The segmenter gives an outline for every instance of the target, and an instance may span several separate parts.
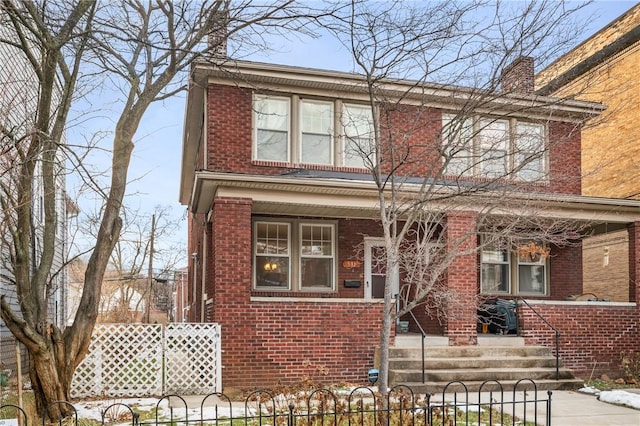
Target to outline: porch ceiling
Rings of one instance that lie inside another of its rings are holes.
[[[194,213],[209,213],[215,197],[247,198],[253,200],[253,213],[258,214],[314,216],[319,217],[379,218],[379,206],[378,191],[373,182],[360,180],[317,178],[312,179],[287,176],[264,176],[198,171],[195,176],[190,206]],[[498,200],[498,204],[491,206],[491,214],[501,216],[535,214],[542,217],[570,219],[589,222],[596,233],[601,229],[623,228],[627,223],[640,221],[640,201],[632,200],[563,195],[509,193],[508,197],[497,198],[496,194],[476,195],[472,197],[458,197],[454,205],[451,200],[429,202],[429,208],[442,211],[454,209],[481,212],[488,208],[484,205],[491,198]],[[403,188],[403,196],[407,199],[415,198],[418,193],[419,185],[406,184]]]

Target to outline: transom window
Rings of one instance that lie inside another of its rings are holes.
[[[373,124],[371,108],[365,105],[350,104],[337,100],[302,99],[298,96],[285,97],[261,95],[254,95],[254,159],[259,160],[342,166],[364,168],[373,150]],[[335,110],[341,113],[336,115]]]
[[[495,119],[488,117],[464,118],[451,114],[443,114],[443,140],[446,159],[446,173],[451,175],[466,176],[479,176],[491,178],[512,177],[524,181],[540,181],[547,177],[546,128],[543,124],[519,121],[515,119]]]
[[[480,258],[481,262],[481,292],[485,294],[547,294],[548,250],[544,245],[534,241],[526,241],[519,244],[517,249],[511,250],[499,241],[488,243],[483,242]]]
[[[326,291],[331,291],[335,289],[336,254],[335,243],[335,224],[322,222],[312,223],[293,221],[282,222],[262,220],[254,222],[254,288],[260,290]]]

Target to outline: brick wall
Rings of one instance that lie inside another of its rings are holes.
[[[602,302],[559,302],[544,304],[531,301],[532,306],[545,318],[560,331],[560,349],[563,365],[573,370],[581,377],[588,378],[593,373],[596,378],[602,373],[613,374],[615,378],[623,375],[620,366],[620,356],[623,351],[630,350],[637,351],[640,346],[640,314],[634,305]],[[527,345],[543,345],[554,349],[555,333],[547,326],[527,307],[521,304],[518,309],[520,326]]]
[[[374,348],[378,345],[381,317],[381,307],[379,303],[328,300],[324,302],[317,298],[309,301],[289,300],[291,293],[274,293],[273,297],[263,297],[251,302],[252,275],[251,228],[251,200],[216,198],[213,208],[213,231],[211,239],[215,252],[210,263],[211,276],[215,283],[214,320],[221,324],[223,332],[223,382],[225,387],[247,388],[280,382],[293,384],[308,376],[321,381],[334,383],[341,381],[365,383],[367,370],[373,367]],[[338,241],[341,258],[359,259],[357,247],[365,235],[379,235],[380,230],[378,222],[367,220],[340,220],[338,226],[342,231]],[[344,268],[338,263],[338,295],[332,293],[331,297],[363,298],[364,285],[358,288],[343,288],[343,279],[363,279],[363,268]]]
[[[583,293],[594,293],[598,298],[604,298],[611,301],[624,302],[629,302],[629,252],[628,233],[626,229],[589,238],[583,241],[583,274],[584,278]]]
[[[629,302],[635,302],[638,309],[640,309],[640,222],[636,222],[628,226],[629,250]]]
[[[262,161],[252,161],[252,93],[249,89],[211,84],[208,90],[208,137],[207,162],[209,170],[269,175],[282,174],[296,169],[301,165]],[[383,142],[392,131],[395,159],[402,159],[403,165],[395,172],[401,176],[435,176],[440,167],[439,151],[435,145],[441,126],[442,113],[439,109],[410,106],[395,106],[388,110],[382,109],[381,116],[382,138]],[[551,184],[540,183],[522,185],[534,191],[561,193],[580,194],[581,184],[580,128],[573,123],[549,122]],[[317,170],[336,170],[348,172],[362,172],[362,169],[306,164],[300,167]],[[388,170],[389,164],[390,150],[383,147],[382,157]]]
[[[475,345],[477,341],[477,324],[476,299],[478,288],[478,281],[477,277],[478,265],[477,253],[473,251],[478,243],[475,231],[477,220],[477,214],[470,212],[449,212],[446,219],[447,223],[446,228],[447,252],[454,252],[471,250],[471,254],[457,256],[449,265],[447,271],[447,283],[454,296],[455,300],[447,307],[447,315],[446,334],[449,338],[450,345]]]
[[[562,300],[570,296],[583,294],[582,283],[582,271],[581,267],[582,261],[582,247],[579,245],[560,248],[553,247],[550,256],[550,267],[551,299]]]
[[[549,122],[549,131],[550,149],[549,156],[550,178],[550,192],[557,193],[563,193],[580,195],[582,191],[581,182],[581,128],[574,123],[556,122]]]
[[[636,197],[640,191],[640,170],[635,161],[640,155],[640,146],[637,142],[637,136],[640,132],[640,122],[637,118],[640,111],[640,81],[637,77],[640,73],[640,42],[637,41],[625,49],[607,57],[598,57],[594,67],[564,85],[551,95],[602,103],[608,108],[598,117],[587,122],[582,135],[583,190],[585,195],[613,197]],[[559,59],[536,76],[536,85],[540,87],[582,62],[597,55],[601,55],[604,49],[613,45],[640,24],[640,5],[636,5],[628,13],[612,23]]]

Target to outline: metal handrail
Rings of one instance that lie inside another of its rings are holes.
[[[422,360],[421,364],[422,368],[422,382],[424,385],[425,381],[425,342],[426,334],[424,330],[411,310],[409,313],[418,327],[420,331],[422,337],[421,340],[421,354]]]
[[[555,380],[559,380],[559,364],[560,350],[559,346],[560,334],[559,330],[554,326],[545,318],[532,306],[523,298],[519,296],[515,299],[520,300],[548,326],[555,332],[555,349],[556,365],[555,370],[556,368]]]
[[[421,350],[422,364],[421,362],[422,370],[422,383],[425,384],[425,343],[426,333],[421,325],[411,310],[407,312],[411,315],[411,316],[418,327],[422,336],[421,341]],[[399,317],[397,314],[399,312],[400,300],[399,294],[396,294],[395,296],[396,304],[395,302],[396,317],[399,321]]]

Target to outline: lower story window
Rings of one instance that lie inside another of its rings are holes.
[[[318,222],[303,222],[295,221],[279,222],[266,220],[254,221],[254,288],[261,290],[325,291],[331,291],[335,289],[335,270],[336,254],[335,241],[336,225],[332,223]]]
[[[510,249],[499,241],[493,241],[489,243],[484,242],[480,257],[481,261],[481,292],[491,294],[547,294],[547,274],[548,268],[547,263],[549,248],[535,241],[526,241],[518,245],[516,249]]]

